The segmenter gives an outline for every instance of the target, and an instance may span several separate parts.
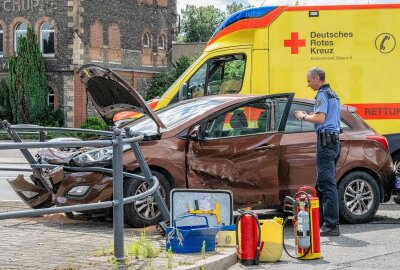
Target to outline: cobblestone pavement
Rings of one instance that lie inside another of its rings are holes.
[[[205,256],[201,254],[188,255],[172,254],[169,260],[165,248],[165,239],[153,226],[146,229],[138,229],[126,228],[124,232],[126,265],[118,267],[112,262],[113,242],[113,234],[112,221],[89,220],[83,217],[70,220],[63,214],[54,214],[41,217],[0,220],[0,269],[55,269],[59,270],[86,269],[151,269],[194,268],[198,264],[206,263],[204,257],[210,260],[214,257],[222,256],[226,253],[235,253],[230,249],[220,249],[216,252],[206,254]],[[22,202],[12,201],[0,201],[0,212],[20,210],[28,208]],[[138,246],[147,247],[141,249],[141,255],[136,260],[133,251]],[[156,254],[156,258],[148,259],[143,257],[152,252]],[[145,231],[145,237],[140,240],[140,236]]]

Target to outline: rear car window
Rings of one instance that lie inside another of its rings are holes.
[[[304,111],[310,114],[313,110],[313,104],[297,103],[293,102],[289,113],[285,129],[285,133],[291,133],[310,132],[314,132],[314,124],[310,122],[306,121],[300,121],[296,119],[295,114],[295,110]],[[342,120],[340,122],[340,128],[343,130],[347,130],[351,129],[351,126]],[[357,114],[353,113],[359,118],[360,118]]]

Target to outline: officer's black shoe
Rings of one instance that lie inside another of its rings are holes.
[[[340,234],[339,225],[337,225],[333,228],[323,225],[320,230],[320,236],[339,236]]]

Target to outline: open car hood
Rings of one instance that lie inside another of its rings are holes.
[[[113,117],[118,113],[124,111],[132,111],[142,113],[148,115],[155,122],[158,127],[158,133],[160,133],[160,129],[166,129],[165,125],[137,92],[125,81],[117,74],[110,69],[92,64],[88,64],[81,66],[78,70],[78,74],[80,79],[85,86],[89,97],[96,109],[102,117],[109,125],[113,125]]]

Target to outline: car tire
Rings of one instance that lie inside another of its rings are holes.
[[[354,171],[343,177],[338,186],[339,206],[339,212],[341,221],[347,223],[364,223],[370,220],[374,216],[378,209],[380,201],[380,196],[379,187],[374,178],[368,173],[360,171]]]
[[[149,197],[134,202],[129,204],[124,204],[124,215],[125,223],[132,227],[138,228],[142,228],[151,225],[155,225],[162,221],[162,217],[161,213],[156,204],[154,196],[149,196]],[[134,179],[130,178],[124,179],[124,197],[128,197],[140,194],[148,190],[148,186],[147,182]],[[164,175],[157,171],[152,171],[153,176],[156,176],[160,184],[160,189],[161,195],[165,200],[167,207],[169,207],[169,197],[172,186]]]

